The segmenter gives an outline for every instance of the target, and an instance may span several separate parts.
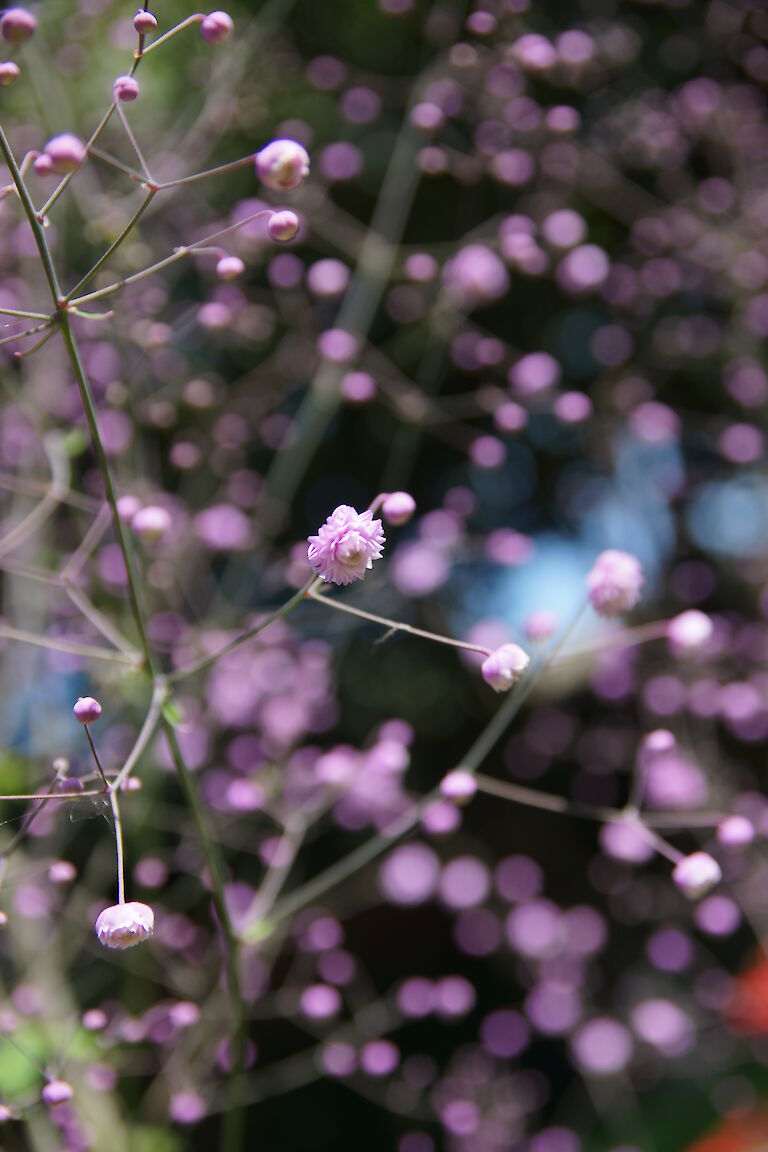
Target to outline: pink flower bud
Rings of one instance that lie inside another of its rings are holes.
[[[17,65],[11,61],[6,62],[0,62],[0,87],[8,87],[16,81],[20,75],[20,71]]]
[[[113,90],[113,94],[116,101],[127,103],[135,101],[139,94],[139,86],[136,80],[132,77],[128,75],[121,75],[114,81]]]
[[[13,1119],[13,1114],[10,1108],[4,1104],[0,1104],[0,1124],[4,1124]]]
[[[709,616],[699,610],[688,610],[670,620],[667,626],[667,637],[670,649],[674,653],[681,653],[692,652],[706,644],[713,632],[713,625]]]
[[[596,612],[606,618],[612,618],[628,611],[638,603],[644,582],[642,567],[636,557],[626,552],[615,550],[607,550],[599,555],[587,578],[587,586],[589,598]]]
[[[66,133],[55,137],[48,141],[44,150],[52,165],[52,171],[59,175],[64,175],[77,169],[85,160],[87,153],[86,147],[82,140],[72,134]]]
[[[84,725],[93,723],[100,717],[102,710],[101,706],[98,701],[90,697],[80,697],[77,701],[73,708],[74,715],[79,722]]]
[[[0,32],[6,41],[16,44],[22,43],[31,38],[37,27],[37,20],[29,11],[20,7],[15,7],[7,10],[0,19]]]
[[[73,1095],[73,1090],[70,1084],[61,1080],[51,1080],[45,1086],[42,1091],[42,1099],[49,1107],[54,1108],[61,1106],[70,1100]]]
[[[273,241],[286,242],[294,238],[299,228],[299,219],[293,211],[284,210],[273,213],[268,222],[267,230],[270,237]]]
[[[216,268],[216,272],[219,279],[226,281],[235,279],[243,274],[245,270],[245,264],[239,257],[233,256],[224,256],[218,262]]]
[[[719,865],[715,859],[705,852],[696,852],[679,861],[673,871],[673,880],[676,886],[690,899],[696,899],[702,896],[722,879],[722,873]]]
[[[547,640],[555,633],[559,624],[557,616],[549,610],[543,609],[531,613],[524,621],[524,631],[527,639],[533,642],[541,642]]]
[[[298,187],[309,174],[310,161],[308,153],[298,142],[287,139],[279,139],[271,142],[258,152],[254,158],[257,176],[269,188],[276,191],[290,190]]]
[[[747,845],[753,841],[755,834],[755,829],[750,820],[743,816],[733,815],[724,819],[717,827],[717,840],[726,847],[739,847]]]
[[[108,1018],[105,1012],[101,1009],[97,1008],[86,1010],[82,1017],[82,1025],[88,1031],[100,1031],[105,1028],[108,1022]]]
[[[36,174],[43,177],[52,175],[54,172],[54,164],[50,157],[46,154],[42,153],[35,158],[33,166]]]
[[[145,35],[154,31],[157,27],[157,20],[151,12],[141,9],[136,14],[133,22],[135,30],[141,35]]]
[[[49,880],[54,884],[59,885],[63,885],[71,883],[77,877],[77,872],[75,867],[70,861],[64,860],[57,860],[50,867],[48,873]]]
[[[141,502],[136,496],[129,494],[120,497],[117,501],[117,509],[119,517],[127,524],[130,524],[133,518],[141,507]]]
[[[103,946],[113,949],[127,949],[151,937],[154,929],[154,912],[149,906],[140,902],[133,901],[105,908],[96,919],[95,930],[98,940]]]
[[[386,522],[395,526],[400,526],[408,522],[416,512],[416,503],[414,499],[408,492],[398,491],[387,495],[381,506],[382,514]]]
[[[234,27],[232,19],[225,11],[214,11],[205,17],[201,25],[201,33],[203,38],[207,43],[212,45],[220,43],[230,36]]]
[[[482,675],[486,682],[497,692],[505,692],[512,688],[522,676],[530,662],[529,656],[521,647],[513,643],[507,643],[497,649],[483,661],[481,668]]]
[[[148,505],[136,512],[131,521],[131,526],[135,533],[145,542],[154,542],[160,540],[170,528],[172,522],[170,514],[166,509],[159,506]]]
[[[458,769],[448,773],[440,783],[440,790],[444,798],[455,803],[464,803],[470,800],[475,794],[477,790],[477,785],[473,775],[465,770]]]

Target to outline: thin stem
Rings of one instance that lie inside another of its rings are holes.
[[[187,18],[168,32],[154,41],[147,47],[143,49],[141,55],[143,58],[191,25],[195,23],[200,23],[204,18],[204,14],[196,13]]]
[[[169,748],[185,798],[197,826],[210,879],[213,901],[224,937],[230,1012],[231,1052],[231,1077],[229,1083],[229,1108],[226,1119],[227,1128],[221,1146],[234,1150],[242,1148],[243,1108],[241,1079],[244,1071],[246,1043],[245,1018],[245,1006],[242,996],[239,969],[239,942],[231,921],[224,894],[224,869],[221,854],[210,831],[207,812],[200,797],[195,779],[184,761],[173,725],[165,718],[163,725]]]
[[[503,781],[481,774],[476,774],[475,778],[479,791],[520,805],[604,823],[612,822],[631,823],[636,826],[642,825],[647,829],[654,826],[667,828],[714,827],[723,819],[722,813],[708,812],[674,812],[654,814],[645,814],[641,820],[626,810],[592,805],[576,800],[547,793],[508,781]]]
[[[167,689],[164,679],[157,677],[155,684],[149,710],[135,743],[117,776],[112,783],[112,789],[119,789],[127,780],[140,758],[143,752],[156,730],[160,717],[163,704],[167,698]]]
[[[92,148],[89,154],[95,159],[122,172],[138,183],[143,185],[146,179],[137,171],[103,150]]]
[[[266,918],[277,900],[289,876],[306,834],[306,822],[300,818],[294,818],[286,824],[284,833],[277,846],[274,865],[270,866],[259,889],[248,919],[251,926]],[[242,931],[242,936],[248,938],[248,924]]]
[[[391,631],[401,631],[442,644],[478,653],[486,657],[490,655],[490,650],[484,647],[420,629],[413,626],[371,613],[331,599],[327,595],[309,590],[307,594],[307,598],[317,603],[322,603],[334,609],[386,627]]]
[[[0,339],[0,345],[4,345],[9,344],[46,330],[51,327],[52,322],[49,318],[47,321],[36,326],[15,334],[4,337]]]
[[[124,110],[121,103],[117,100],[116,105],[116,111],[131,145],[139,161],[144,178],[150,186],[154,183],[144,156],[136,138],[129,124]]]
[[[160,183],[156,186],[160,190],[166,190],[197,182],[204,179],[233,171],[245,166],[253,164],[253,153],[243,157],[188,176]]]
[[[77,800],[94,797],[104,797],[104,789],[92,789],[75,792],[60,793],[6,794],[0,794],[0,802],[23,801],[44,801]]]
[[[177,248],[171,255],[141,271],[96,291],[74,299],[69,302],[75,306],[114,293],[130,284],[137,282],[171,265],[199,248],[204,247],[224,236],[234,233],[246,225],[258,219],[272,217],[273,209],[265,209],[250,215],[234,224],[219,230],[191,244]]]
[[[0,637],[13,641],[24,643],[54,651],[62,652],[87,658],[100,659],[116,663],[120,663],[137,668],[141,665],[143,658],[101,647],[84,644],[49,636],[44,636],[21,629],[17,629],[5,624],[0,624]]]
[[[96,750],[88,725],[84,724],[83,726],[88,740],[93,758],[100,777],[104,785],[105,792],[109,792],[110,788]]]
[[[59,574],[63,581],[74,580],[80,573],[84,564],[102,538],[111,522],[112,516],[111,511],[107,505],[103,503],[92,523],[87,530],[81,542],[62,567]]]
[[[60,581],[69,598],[87,620],[108,640],[112,643],[114,647],[139,664],[142,659],[141,655],[103,613],[98,610],[84,593],[65,578]]]
[[[95,405],[88,380],[81,361],[76,341],[67,314],[63,311],[60,317],[61,329],[74,371],[81,399],[89,426],[93,446],[104,482],[107,500],[112,510],[113,520],[126,571],[128,594],[141,648],[148,670],[153,672],[153,660],[145,627],[135,563],[124,523],[118,512],[116,493],[107,456],[100,433]]]
[[[81,163],[72,171],[66,174],[51,194],[40,210],[35,214],[38,223],[42,221],[50,209],[67,187],[72,179],[86,161],[91,148],[108,124],[115,110],[116,103],[114,99],[86,144],[86,153]]]
[[[114,786],[108,789],[114,824],[116,844],[117,866],[118,901],[120,905],[125,903],[124,868],[124,850],[121,817],[117,792]]]
[[[311,593],[311,589],[317,581],[317,577],[313,576],[289,600],[262,619],[259,623],[241,634],[215,652],[203,657],[194,663],[169,675],[167,679],[169,684],[173,684],[185,679],[205,670],[220,659],[260,633],[277,620],[288,614],[291,610]]]
[[[155,189],[150,189],[142,203],[115,240],[95,264],[70,291],[66,297],[69,302],[85,285],[89,283],[98,272],[107,262],[128,236],[150,205],[156,194]]]
[[[24,319],[31,319],[43,321],[52,322],[54,318],[49,314],[22,310],[5,307],[0,307],[0,315],[6,315]]]
[[[14,355],[16,359],[28,358],[43,347],[56,333],[56,325],[46,325],[50,329],[45,336],[31,347],[21,351],[16,351]]]

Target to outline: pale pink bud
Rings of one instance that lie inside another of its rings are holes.
[[[236,279],[244,273],[245,269],[245,264],[239,257],[233,256],[225,256],[220,259],[216,266],[216,272],[219,279],[226,281]]]
[[[82,1017],[82,1025],[88,1031],[99,1031],[106,1027],[108,1020],[106,1013],[101,1008],[94,1008],[86,1011]]]
[[[0,1104],[0,1124],[4,1124],[13,1119],[13,1114],[10,1108],[4,1104]]]
[[[49,880],[56,885],[65,885],[70,883],[76,878],[77,874],[76,868],[70,861],[64,860],[58,860],[51,865],[48,872]]]
[[[455,803],[466,803],[476,794],[477,786],[474,776],[466,770],[457,769],[448,773],[440,783],[440,790],[444,798]]]
[[[11,61],[6,62],[0,62],[0,87],[8,87],[16,81],[20,75],[20,71],[17,65]]]
[[[203,38],[208,44],[215,45],[225,40],[231,35],[234,26],[231,18],[225,11],[214,11],[205,17],[201,24],[201,33]]]
[[[100,717],[102,710],[100,703],[92,697],[80,697],[77,701],[73,708],[74,715],[79,722],[84,725],[93,723]]]
[[[713,625],[709,616],[702,612],[694,609],[685,611],[668,622],[667,629],[667,637],[671,651],[680,653],[693,651],[706,644],[713,634]]]
[[[596,612],[606,618],[612,618],[628,611],[638,603],[644,582],[642,567],[636,557],[626,552],[615,550],[606,550],[599,555],[587,578],[587,586],[589,598]]]
[[[128,75],[121,75],[114,82],[113,89],[113,93],[115,100],[127,103],[135,101],[139,94],[139,86],[136,80],[132,77]]]
[[[52,165],[52,171],[59,175],[64,175],[77,169],[85,160],[87,153],[86,147],[82,140],[72,134],[66,133],[57,136],[48,141],[44,150]]]
[[[35,158],[33,167],[37,176],[48,176],[54,174],[54,164],[50,157],[46,154],[42,153]]]
[[[273,213],[268,222],[267,229],[271,240],[279,242],[287,242],[294,238],[299,228],[299,219],[293,211],[284,210]]]
[[[558,617],[550,610],[542,609],[530,614],[524,621],[524,631],[527,639],[533,642],[541,642],[550,638],[556,631],[559,625]]]
[[[512,688],[518,681],[530,663],[530,659],[526,652],[519,646],[513,643],[508,643],[503,645],[490,654],[482,663],[481,670],[484,679],[496,692],[505,692]]]
[[[717,827],[717,839],[723,845],[729,847],[739,847],[747,845],[753,841],[755,834],[755,828],[749,819],[740,815],[732,815],[724,819]]]
[[[7,10],[0,19],[0,32],[6,41],[16,44],[22,43],[31,38],[37,28],[37,20],[29,11],[20,7],[14,7]]]
[[[51,1080],[45,1086],[42,1091],[42,1099],[49,1107],[54,1108],[61,1106],[70,1100],[73,1095],[73,1090],[70,1084],[61,1080]]]
[[[153,31],[157,28],[157,20],[151,12],[141,9],[136,14],[133,22],[135,30],[141,35],[145,35]]]
[[[105,947],[122,950],[133,946],[151,937],[154,929],[154,912],[149,906],[140,902],[133,901],[108,907],[101,912],[96,920],[95,931],[99,942]]]
[[[117,509],[120,519],[129,525],[141,506],[141,502],[135,495],[127,494],[117,499]]]
[[[722,873],[719,865],[715,859],[705,852],[696,852],[679,861],[673,871],[673,880],[677,887],[690,899],[697,899],[722,880]]]
[[[381,506],[382,514],[386,521],[394,526],[400,526],[408,522],[416,512],[416,502],[410,494],[404,491],[397,491],[387,495]]]
[[[170,529],[172,522],[170,514],[166,509],[159,506],[148,505],[136,512],[131,521],[131,526],[135,533],[145,542],[154,542],[160,540]]]
[[[298,187],[309,174],[310,162],[308,154],[300,143],[287,139],[278,139],[271,142],[258,152],[254,158],[257,176],[266,186],[276,191],[290,190]]]

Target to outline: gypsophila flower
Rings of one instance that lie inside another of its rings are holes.
[[[127,949],[151,937],[154,929],[154,914],[152,909],[144,903],[133,901],[108,907],[101,912],[96,921],[95,930],[98,940],[103,946],[113,949]]]
[[[598,556],[587,578],[587,588],[590,602],[597,613],[606,618],[612,618],[630,610],[638,603],[644,582],[642,567],[636,557],[626,552],[615,550],[606,550]]]
[[[719,865],[713,857],[704,852],[694,852],[677,863],[673,871],[673,880],[676,886],[690,899],[697,899],[722,880],[722,873]]]
[[[297,188],[309,174],[310,166],[309,155],[300,143],[289,139],[279,139],[271,142],[258,152],[254,158],[257,175],[263,184],[275,191],[284,191]]]
[[[309,537],[308,560],[319,577],[324,581],[344,585],[363,578],[374,562],[381,557],[385,539],[381,520],[375,519],[369,510],[359,514],[353,507],[341,505],[329,516],[316,535]]]
[[[508,643],[502,645],[488,656],[482,663],[481,670],[484,680],[497,692],[504,692],[509,690],[521,677],[530,663],[530,659],[526,652],[519,646],[513,643]]]

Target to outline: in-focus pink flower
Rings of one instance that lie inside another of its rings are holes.
[[[587,586],[589,598],[596,612],[603,617],[612,618],[628,611],[638,603],[644,582],[642,567],[638,559],[630,553],[617,550],[606,550],[598,556],[587,578]]]
[[[103,946],[114,949],[125,949],[133,946],[152,936],[154,928],[154,914],[152,908],[142,902],[133,901],[108,907],[101,912],[96,920],[95,929],[99,941]]]
[[[342,504],[329,516],[316,535],[309,537],[308,559],[318,576],[325,581],[345,585],[364,577],[366,571],[372,567],[373,561],[381,557],[385,539],[381,520],[375,519],[370,511],[359,513],[352,507]]]
[[[498,648],[484,660],[481,669],[484,680],[496,691],[501,692],[508,691],[520,678],[530,663],[530,659],[526,652],[518,645],[513,643],[507,643]]]
[[[309,174],[310,166],[309,155],[300,143],[287,139],[279,139],[271,142],[258,152],[254,158],[257,175],[263,184],[275,191],[291,190],[299,186]]]

